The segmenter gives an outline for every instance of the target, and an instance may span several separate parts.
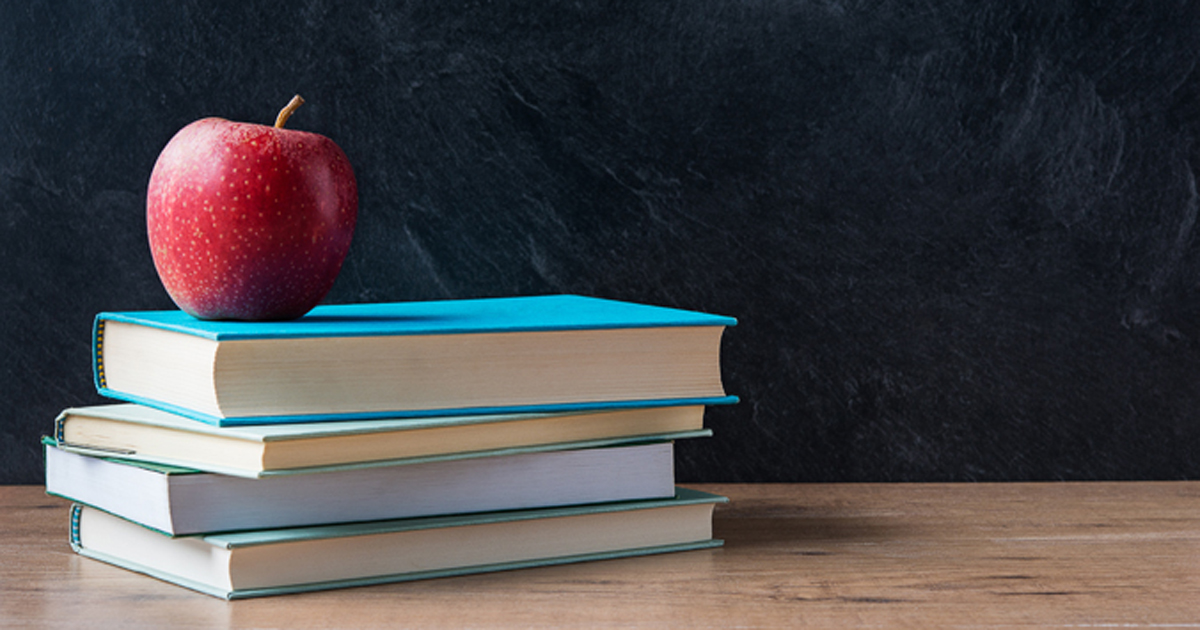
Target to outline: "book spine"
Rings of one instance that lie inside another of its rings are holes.
[[[70,518],[69,539],[70,545],[75,552],[79,552],[82,548],[80,533],[80,523],[82,508],[81,504],[73,503],[69,514]]]
[[[98,392],[104,392],[107,388],[104,367],[104,342],[105,320],[98,315],[94,321],[93,330],[93,373],[95,386]]]

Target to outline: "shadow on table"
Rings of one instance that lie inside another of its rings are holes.
[[[824,555],[823,548],[853,544],[858,545],[888,542],[902,537],[904,528],[896,523],[891,523],[882,518],[867,516],[834,517],[830,516],[763,516],[723,518],[718,515],[714,520],[714,536],[724,540],[726,548],[732,549],[756,547],[792,547],[794,553],[803,553],[804,548],[811,550],[813,555]]]

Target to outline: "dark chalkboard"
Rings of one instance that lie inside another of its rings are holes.
[[[1196,243],[1200,154],[1200,14],[1195,3],[898,1],[374,2],[29,1],[0,4],[0,277],[1,351],[0,483],[41,482],[39,438],[64,406],[97,403],[89,363],[90,321],[97,311],[172,307],[153,270],[145,237],[144,194],[153,161],[175,130],[204,115],[267,123],[295,92],[309,101],[288,124],[333,137],[355,164],[362,198],[356,239],[330,303],[577,292],[737,316],[723,346],[726,384],[743,402],[708,414],[715,437],[679,445],[679,479],[718,481],[1126,479],[1200,477],[1200,245]]]

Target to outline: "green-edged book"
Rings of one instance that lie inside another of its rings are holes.
[[[263,477],[427,461],[615,445],[635,441],[657,441],[707,436],[712,432],[703,427],[704,406],[669,406],[627,407],[606,411],[452,416],[217,427],[142,405],[125,403],[65,409],[56,419],[53,436],[58,447],[80,453],[184,467],[234,476]]]
[[[712,547],[722,543],[712,538],[712,514],[715,504],[725,501],[723,497],[679,488],[675,497],[668,499],[338,525],[173,538],[96,509],[76,504],[71,510],[70,542],[77,553],[218,597],[230,599],[429,578]]]
[[[580,296],[551,296],[319,306],[302,318],[286,322],[202,321],[178,311],[100,313],[94,324],[94,376],[100,394],[167,410],[219,426],[346,419],[606,409],[630,406],[734,403],[723,388],[718,360],[723,329],[736,323],[732,317]]]
[[[626,446],[545,452],[353,469],[255,479],[247,479],[180,468],[85,456],[46,445],[46,487],[49,494],[86,504],[171,535],[178,535],[301,526],[662,498],[674,495],[673,446],[668,442]]]

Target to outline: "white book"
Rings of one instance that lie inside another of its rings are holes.
[[[46,492],[91,506],[171,535],[275,528],[440,515],[459,514],[660,498],[674,496],[673,445],[669,441],[627,446],[532,453],[341,470],[255,479],[94,457],[46,446]]]

